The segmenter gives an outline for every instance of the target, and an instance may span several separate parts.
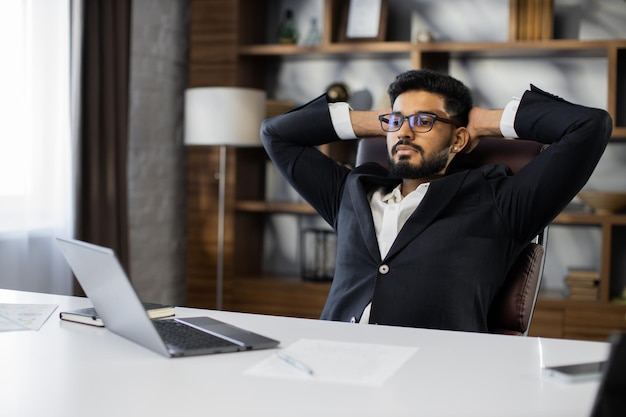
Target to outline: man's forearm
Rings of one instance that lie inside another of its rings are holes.
[[[503,111],[502,109],[496,110],[491,110],[475,107],[470,110],[469,117],[469,122],[467,128],[471,138],[477,138],[487,136],[502,136],[500,128],[500,122],[502,117]]]
[[[357,137],[385,136],[386,134],[382,129],[377,116],[382,113],[378,111],[349,111],[350,119],[354,132]]]

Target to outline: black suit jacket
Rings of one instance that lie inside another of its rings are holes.
[[[368,198],[377,187],[393,188],[401,181],[389,177],[386,169],[377,164],[368,163],[351,170],[324,155],[315,146],[339,140],[332,126],[326,98],[322,96],[288,113],[265,121],[260,132],[264,145],[273,162],[295,188],[337,232],[337,260],[334,278],[321,319],[358,321],[366,305],[372,301],[370,323],[471,331],[487,331],[487,312],[511,264],[522,248],[562,210],[585,184],[600,158],[610,137],[611,120],[606,111],[575,105],[532,87],[521,99],[514,125],[520,137],[552,145],[514,176],[505,165],[490,165],[477,169],[456,172],[432,181],[424,199],[401,230],[385,258],[381,260]]]

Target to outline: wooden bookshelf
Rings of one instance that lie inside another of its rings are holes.
[[[315,46],[281,45],[265,42],[268,24],[266,17],[279,2],[258,0],[192,0],[189,86],[240,86],[267,89],[267,75],[278,68],[282,60],[347,59],[365,57],[383,60],[394,57],[408,57],[413,68],[430,68],[447,72],[450,60],[458,57],[497,59],[521,58],[592,57],[605,59],[607,63],[607,110],[614,116],[614,140],[626,139],[626,81],[622,75],[626,72],[626,40],[579,41],[575,40],[555,40],[546,35],[553,17],[541,0],[511,0],[510,39],[506,42],[445,42],[415,43],[407,41],[381,42],[339,42],[337,36],[342,0],[324,0],[322,44]],[[317,216],[307,204],[266,201],[264,181],[266,158],[262,149],[228,149],[228,179],[226,206],[226,244],[224,305],[227,309],[308,317],[316,317],[321,310],[329,284],[308,282],[296,277],[267,276],[262,269],[263,225],[272,215]],[[607,329],[621,328],[626,307],[611,304],[611,268],[619,255],[613,253],[614,239],[623,237],[616,229],[626,225],[626,215],[603,216],[575,213],[562,213],[554,224],[601,227],[603,233],[601,287],[599,302],[575,302],[544,294],[539,301],[530,334],[546,336],[603,339]],[[210,308],[214,306],[216,245],[215,228],[217,213],[217,150],[190,148],[188,152],[188,182],[187,301],[190,306]],[[328,148],[325,152],[343,162],[348,159],[351,150]],[[528,34],[531,25],[541,26],[540,34]],[[592,330],[603,317],[611,318],[608,323]],[[598,321],[583,319],[586,311]],[[522,36],[521,25],[527,25]]]

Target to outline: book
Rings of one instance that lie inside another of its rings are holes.
[[[591,295],[573,294],[569,294],[568,300],[586,301],[598,301],[598,295]]]
[[[593,279],[600,280],[600,271],[592,269],[569,269],[567,277],[574,279]]]
[[[599,289],[593,287],[589,288],[579,287],[569,287],[569,292],[570,296],[573,295],[583,295],[591,297],[592,296],[597,298],[599,294]]]
[[[565,282],[569,287],[590,288],[597,288],[599,284],[599,281],[594,279],[576,279],[568,277],[566,277]]]
[[[90,307],[91,308],[85,308],[74,310],[60,312],[60,319],[68,321],[101,327],[106,327],[98,315],[95,309]],[[149,317],[153,319],[175,316],[174,306],[157,303],[143,302],[144,307]]]

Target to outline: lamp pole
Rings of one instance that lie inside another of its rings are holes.
[[[216,297],[216,309],[220,311],[223,307],[223,292],[224,270],[224,258],[225,236],[225,205],[226,183],[226,164],[227,150],[226,145],[219,145],[219,152],[218,195],[218,219],[217,242],[218,246],[217,255]]]
[[[239,87],[196,87],[185,90],[185,143],[189,145],[212,146],[219,145],[218,192],[217,256],[216,281],[216,308],[220,311],[223,307],[224,269],[225,247],[225,231],[227,147],[261,146],[259,129],[266,114],[266,92],[262,90]],[[231,118],[237,116],[237,122],[230,125],[226,129],[214,122],[222,117]]]

